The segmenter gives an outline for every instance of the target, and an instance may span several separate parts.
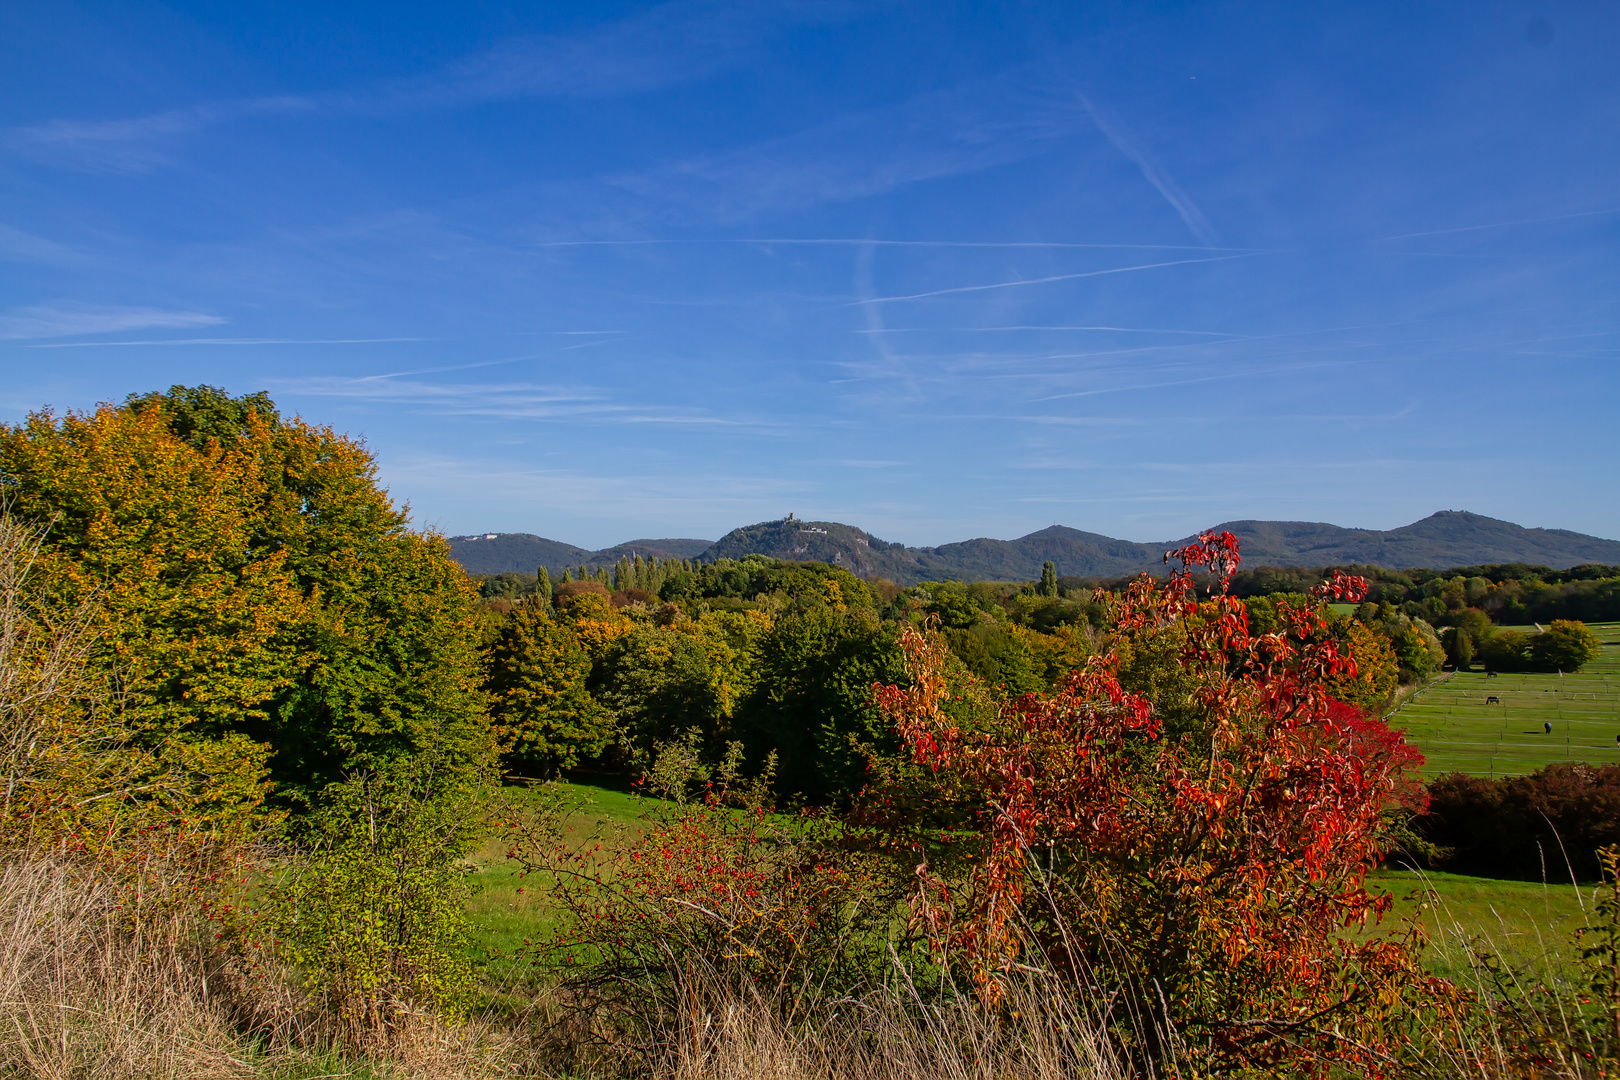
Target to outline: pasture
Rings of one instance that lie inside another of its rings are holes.
[[[1360,932],[1370,935],[1398,930],[1409,918],[1422,924],[1429,938],[1428,966],[1438,974],[1466,978],[1471,970],[1470,947],[1483,947],[1519,969],[1564,973],[1577,955],[1572,932],[1586,922],[1596,897],[1592,887],[1484,879],[1443,873],[1416,872],[1385,867],[1370,876],[1369,887],[1393,894],[1396,904],[1380,925]],[[500,840],[493,840],[472,859],[470,878],[475,891],[468,908],[475,928],[471,946],[490,988],[525,984],[538,975],[524,942],[542,939],[558,925],[548,890],[542,882],[518,878]],[[580,783],[559,784],[561,798],[576,808],[561,821],[570,846],[590,847],[599,842],[614,845],[647,825],[641,816],[655,808],[657,801]],[[530,794],[514,790],[513,797],[526,800]]]
[[[1489,675],[1482,671],[1457,672],[1422,689],[1387,718],[1391,726],[1400,730],[1427,755],[1426,776],[1456,771],[1489,777],[1526,774],[1550,763],[1569,761],[1620,765],[1620,622],[1589,624],[1603,644],[1603,655],[1574,674],[1540,673]]]
[[[1369,888],[1389,892],[1396,902],[1380,926],[1366,929],[1363,934],[1385,933],[1402,928],[1410,920],[1422,925],[1428,939],[1427,966],[1437,974],[1472,982],[1475,959],[1485,952],[1497,956],[1514,969],[1553,976],[1568,974],[1580,957],[1574,931],[1589,924],[1599,892],[1594,886],[1498,880],[1435,872],[1383,869],[1369,876]]]

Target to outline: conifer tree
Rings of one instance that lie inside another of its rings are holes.
[[[553,591],[547,568],[542,564],[537,571],[536,594],[543,609],[549,612],[551,610]]]

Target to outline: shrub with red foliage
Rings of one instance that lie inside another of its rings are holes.
[[[1027,694],[999,704],[990,720],[970,725],[951,718],[946,648],[935,633],[904,636],[912,685],[873,688],[927,778],[977,811],[956,845],[970,870],[966,882],[924,860],[912,911],[946,961],[971,972],[990,1001],[1021,964],[1056,963],[1093,984],[1115,1018],[1129,1019],[1145,1059],[1175,1057],[1200,1071],[1257,1068],[1319,1072],[1342,1064],[1381,1074],[1403,1058],[1410,1009],[1446,997],[1450,988],[1420,971],[1415,934],[1368,937],[1341,933],[1383,915],[1391,898],[1368,891],[1364,875],[1391,848],[1393,817],[1422,805],[1413,770],[1422,757],[1385,725],[1332,698],[1325,688],[1339,674],[1354,674],[1355,658],[1341,651],[1318,600],[1360,600],[1367,583],[1337,572],[1308,606],[1280,604],[1273,632],[1251,633],[1243,606],[1223,586],[1239,561],[1235,537],[1208,533],[1174,556],[1184,565],[1165,584],[1143,575],[1114,603],[1114,641],[1053,695]],[[1169,642],[1175,700],[1156,700],[1121,684],[1121,658]],[[871,793],[864,812],[880,822],[886,806],[914,805],[888,789]],[[1195,594],[1194,568],[1216,575],[1208,600]],[[1172,730],[1160,721],[1173,707],[1180,718]]]

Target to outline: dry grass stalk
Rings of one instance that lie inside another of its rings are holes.
[[[1129,1069],[1108,1039],[1061,988],[1033,978],[1012,988],[1009,1013],[992,1017],[968,997],[940,1005],[925,1005],[902,983],[850,1001],[822,1019],[790,1029],[780,1022],[781,1011],[755,995],[706,995],[701,989],[683,994],[682,1023],[666,1033],[666,1052],[652,1064],[654,1073],[675,1080],[904,1080],[920,1076],[948,1080],[1111,1080],[1129,1075]]]
[[[160,942],[133,937],[119,930],[116,893],[86,880],[65,867],[41,861],[14,861],[0,868],[0,1072],[41,1078],[224,1077],[244,1075],[249,1064],[237,1056],[243,1042],[233,1028],[220,974],[197,962],[196,951],[173,948],[175,934]]]

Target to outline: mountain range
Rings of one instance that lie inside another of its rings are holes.
[[[757,553],[780,559],[824,561],[847,568],[861,577],[884,577],[906,585],[925,580],[1032,580],[1040,576],[1043,562],[1052,560],[1062,576],[1099,577],[1162,569],[1164,552],[1190,542],[1191,537],[1148,543],[1125,541],[1057,525],[1011,540],[980,538],[932,547],[912,547],[883,541],[854,526],[835,522],[805,521],[790,517],[741,527],[712,542],[700,539],[640,539],[595,551],[525,533],[485,533],[450,538],[452,556],[470,573],[533,572],[542,564],[555,576],[566,568],[610,566],[621,557],[687,558],[708,561]],[[1430,568],[1521,562],[1562,569],[1585,563],[1620,564],[1620,542],[1563,530],[1530,528],[1464,511],[1442,511],[1409,525],[1387,531],[1345,528],[1325,523],[1243,520],[1212,526],[1237,535],[1246,567],[1369,564],[1391,569]]]

